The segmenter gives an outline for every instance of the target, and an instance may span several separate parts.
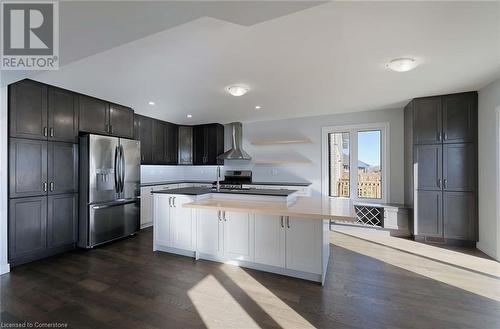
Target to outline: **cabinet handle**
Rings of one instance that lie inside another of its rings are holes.
[[[54,129],[52,126],[50,129],[50,137],[54,137]]]
[[[221,212],[219,209],[217,212],[218,216],[218,220],[221,221]]]
[[[440,177],[437,181],[438,188],[441,188],[441,180]]]
[[[47,192],[47,182],[43,182],[42,187],[43,185],[43,191],[46,192]]]
[[[54,191],[54,182],[50,182],[50,187],[49,187],[51,192]]]
[[[169,207],[172,207],[172,203],[171,200],[172,202],[172,197],[169,197]]]
[[[448,137],[446,132],[444,132],[444,140],[446,141]]]
[[[110,123],[109,128],[109,133],[113,133],[113,127]]]
[[[46,138],[48,134],[48,129],[49,128],[45,127],[43,129],[43,134]]]
[[[176,197],[173,197],[172,203],[174,208],[175,206],[176,208],[175,201]]]
[[[284,228],[284,221],[283,217],[285,216],[280,216],[280,223],[282,228]]]
[[[289,216],[286,216],[287,220],[287,227],[290,228],[291,227],[290,222]]]
[[[442,139],[442,134],[443,133],[439,132],[437,138],[438,136],[438,141],[441,141]]]
[[[447,179],[444,179],[443,182],[443,188],[445,188],[446,190],[447,184]]]

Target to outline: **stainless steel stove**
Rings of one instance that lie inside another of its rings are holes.
[[[252,181],[252,171],[248,170],[227,170],[224,175],[224,180],[219,182],[221,189],[229,189],[233,190],[244,189],[243,186],[245,184],[250,184]],[[214,189],[216,186],[216,182],[214,182],[213,185]]]

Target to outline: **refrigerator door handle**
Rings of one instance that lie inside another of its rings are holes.
[[[121,152],[121,169],[120,167],[121,175],[121,191],[123,194],[124,189],[125,171],[126,165],[125,163],[124,150],[122,145],[120,145]]]
[[[119,193],[119,185],[118,170],[118,166],[119,152],[118,147],[115,147],[114,164],[114,172],[115,188],[115,192],[118,193]]]

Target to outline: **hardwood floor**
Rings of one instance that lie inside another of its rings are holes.
[[[4,323],[22,322],[65,323],[71,328],[249,328],[257,327],[285,328],[500,328],[500,279],[400,250],[335,232],[331,233],[332,248],[328,278],[324,287],[314,283],[207,261],[195,261],[190,258],[152,251],[152,231],[148,229],[133,237],[89,251],[80,250],[14,268],[11,273],[1,276],[0,320]]]

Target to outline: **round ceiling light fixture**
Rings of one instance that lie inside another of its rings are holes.
[[[156,105],[155,104],[155,102],[153,101],[149,101],[148,104],[152,106]]]
[[[254,107],[256,108],[254,109],[258,110],[262,109],[262,106],[258,105]]]
[[[191,114],[187,114],[187,118],[192,118],[192,115]]]
[[[411,70],[417,67],[418,63],[416,59],[412,58],[398,58],[391,60],[387,65],[387,67],[394,71],[399,72],[406,72]]]
[[[226,88],[227,92],[234,96],[239,97],[237,96],[242,96],[248,92],[249,91],[249,87],[244,85],[232,85],[227,87]]]

